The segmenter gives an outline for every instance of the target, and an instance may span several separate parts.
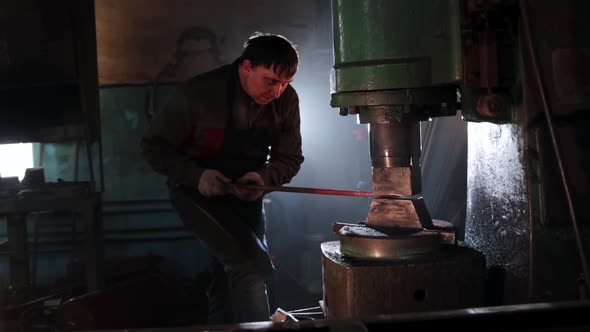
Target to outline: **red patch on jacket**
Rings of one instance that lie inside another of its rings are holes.
[[[197,143],[199,145],[198,152],[200,156],[205,157],[209,157],[214,155],[218,153],[221,147],[223,141],[224,135],[224,128],[209,128],[202,133],[202,136]]]

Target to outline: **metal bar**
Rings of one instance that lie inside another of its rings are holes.
[[[320,312],[288,312],[295,316],[312,315],[323,315],[323,312],[319,311]]]
[[[76,140],[74,148],[74,181],[76,181],[76,183],[79,179],[79,157],[80,145],[80,141],[78,140]]]
[[[530,56],[537,86],[539,90],[545,116],[551,139],[551,142],[556,156],[561,180],[563,185],[569,212],[571,219],[573,231],[577,246],[578,253],[584,278],[587,293],[590,293],[590,274],[582,238],[580,231],[573,204],[571,191],[567,180],[565,166],[562,159],[562,154],[558,143],[558,139],[553,121],[547,96],[546,96],[544,83],[538,63],[535,47],[533,43],[528,13],[527,0],[520,0],[519,5],[523,23],[523,27],[525,35],[525,43]]]
[[[100,122],[99,120],[98,130],[99,134],[98,143],[98,155],[99,161],[98,159],[99,167],[99,176],[100,188],[99,192],[104,193],[105,191],[105,182],[104,169],[103,146],[101,128]]]
[[[44,151],[45,144],[42,142],[40,143],[39,144],[39,167],[43,167],[43,163]]]
[[[293,310],[287,311],[290,313],[294,313],[307,312],[313,310],[317,310],[321,309],[321,306],[316,306],[314,307],[306,308]]]
[[[29,274],[30,276],[29,264],[27,254],[28,250],[27,245],[26,214],[9,214],[6,219],[7,237],[8,238],[7,242],[9,251],[14,253],[9,257],[10,277],[10,283],[16,287],[27,286],[29,283]]]
[[[257,185],[234,183],[228,185],[228,192],[236,188],[251,190],[261,190],[265,192],[280,192],[301,193],[325,195],[348,196],[365,197],[382,198],[397,199],[410,198],[407,196],[392,194],[378,194],[370,192],[351,190],[343,190],[333,189],[317,188],[295,187]]]
[[[86,148],[87,156],[88,168],[90,180],[94,185],[96,185],[95,180],[94,169],[92,153],[92,143],[88,140],[86,140]]]

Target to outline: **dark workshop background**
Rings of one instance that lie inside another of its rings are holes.
[[[99,173],[100,165],[98,145],[91,146],[98,187],[103,183],[103,218],[105,237],[106,270],[124,260],[128,269],[139,268],[154,260],[169,267],[177,278],[195,280],[207,267],[210,259],[194,238],[185,231],[169,203],[164,178],[154,173],[140,155],[139,140],[147,125],[147,113],[160,109],[180,81],[234,60],[239,55],[243,42],[255,31],[283,34],[296,44],[300,55],[300,67],[292,86],[299,92],[305,161],[300,172],[289,185],[371,191],[371,176],[367,127],[356,123],[356,118],[338,116],[338,110],[330,107],[330,72],[333,62],[330,0],[277,1],[199,0],[99,0],[95,3],[103,177]],[[277,307],[292,309],[317,305],[322,295],[320,242],[335,239],[331,227],[332,222],[361,222],[367,215],[369,200],[365,198],[279,193],[271,193],[265,199],[269,245],[278,269],[271,310]],[[467,124],[457,116],[423,123],[423,193],[433,218],[448,220],[461,227],[465,220],[466,150]],[[89,179],[86,145],[74,142],[34,144],[35,166],[42,164],[47,181],[84,181]],[[35,285],[40,288],[52,288],[72,269],[70,252],[35,255]],[[8,280],[8,260],[0,256],[0,278]],[[0,241],[6,233],[4,222],[0,222]]]
[[[32,142],[33,167],[23,179],[0,176],[0,331],[46,331],[57,324],[64,329],[148,328],[192,325],[205,322],[209,256],[181,223],[169,203],[164,178],[151,170],[141,156],[138,144],[152,114],[160,111],[180,82],[238,58],[244,41],[256,31],[283,34],[296,44],[302,61],[292,86],[299,92],[305,162],[290,186],[371,191],[372,182],[367,125],[358,124],[356,116],[339,116],[374,100],[341,99],[347,109],[332,108],[331,74],[336,60],[345,59],[336,70],[337,83],[363,82],[342,90],[360,96],[398,96],[369,106],[386,107],[386,115],[417,111],[422,128],[421,191],[431,217],[455,224],[458,242],[444,249],[468,250],[484,260],[457,260],[466,265],[446,264],[441,250],[415,260],[383,260],[385,266],[396,265],[396,270],[382,269],[374,261],[349,263],[349,255],[323,253],[320,246],[337,240],[332,223],[359,223],[367,217],[370,200],[366,198],[273,192],[265,197],[268,242],[278,271],[269,284],[271,313],[280,308],[291,311],[318,306],[329,288],[346,299],[323,306],[334,314],[335,303],[364,309],[413,310],[471,297],[478,299],[462,312],[464,320],[445,320],[456,329],[470,322],[486,329],[490,322],[471,319],[489,308],[472,308],[483,303],[502,313],[523,313],[522,308],[501,305],[528,304],[524,309],[559,307],[559,301],[583,302],[582,311],[565,309],[570,315],[522,314],[520,324],[501,328],[575,326],[588,315],[588,248],[590,209],[589,145],[590,73],[590,28],[587,18],[590,2],[582,0],[545,1],[475,0],[350,1],[194,0],[25,0],[0,2],[0,143]],[[401,316],[442,329],[442,321],[424,319],[420,314]],[[336,284],[329,277],[359,275],[369,282],[340,278]],[[0,154],[0,164],[10,163],[15,156]],[[345,272],[322,275],[328,265]],[[381,329],[395,330],[390,320]],[[366,273],[381,269],[385,274]]]

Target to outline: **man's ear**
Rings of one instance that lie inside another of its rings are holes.
[[[242,66],[245,71],[250,72],[252,69],[252,62],[250,60],[246,59],[242,62]]]

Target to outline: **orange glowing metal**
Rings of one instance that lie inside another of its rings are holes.
[[[410,197],[394,194],[380,194],[371,192],[352,190],[341,190],[335,189],[315,188],[297,187],[275,186],[265,186],[246,184],[233,183],[229,185],[230,189],[232,186],[236,188],[252,190],[261,190],[265,192],[282,192],[301,193],[325,195],[347,196],[380,198],[393,199],[401,199],[408,198]]]

